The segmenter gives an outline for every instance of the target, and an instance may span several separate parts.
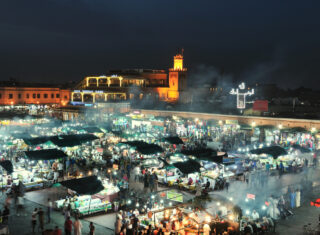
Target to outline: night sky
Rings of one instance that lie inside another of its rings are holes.
[[[99,0],[34,0],[28,1],[2,0],[0,6],[0,80],[7,80],[11,77],[24,81],[60,82],[81,80],[84,76],[105,74],[108,69],[119,68],[145,68],[166,69],[172,65],[172,56],[183,46],[185,53],[185,62],[190,71],[190,77],[197,78],[191,74],[213,70],[220,74],[226,74],[234,80],[252,82],[277,83],[282,86],[296,87],[301,86],[317,88],[320,75],[319,63],[320,59],[320,18],[319,14],[320,0],[283,0],[253,1],[229,0],[225,1],[149,0],[121,0],[117,1]]]

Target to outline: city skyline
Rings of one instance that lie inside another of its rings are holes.
[[[138,68],[167,69],[172,63],[172,56],[181,48],[185,48],[185,62],[190,71],[189,75],[196,73],[199,67],[211,70],[230,76],[237,81],[276,83],[281,86],[296,87],[303,86],[316,88],[319,75],[317,63],[320,48],[316,43],[320,38],[316,28],[319,23],[316,10],[319,3],[315,1],[302,2],[298,1],[283,2],[271,1],[265,3],[232,1],[228,3],[205,1],[195,5],[191,2],[174,2],[164,1],[153,3],[144,1],[138,2],[127,1],[120,3],[109,3],[101,1],[66,1],[62,2],[42,1],[25,2],[21,1],[1,2],[0,32],[2,36],[0,40],[1,48],[0,62],[2,67],[0,80],[7,80],[11,77],[26,81],[40,81],[55,82],[78,81],[87,76],[104,74],[108,69],[119,68]],[[16,12],[13,19],[11,12]]]

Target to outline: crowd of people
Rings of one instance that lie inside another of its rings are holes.
[[[106,178],[120,189],[119,198],[112,202],[112,211],[117,212],[121,210],[117,215],[115,226],[116,235],[157,234],[171,234],[173,230],[160,225],[153,226],[140,226],[139,214],[145,213],[149,210],[130,209],[126,202],[131,192],[136,190],[131,186],[135,183],[142,184],[144,194],[157,193],[159,180],[156,171],[142,166],[138,161],[142,155],[136,151],[131,152],[118,150],[114,144],[109,143],[104,135],[98,140],[94,147],[88,145],[79,147],[76,151],[72,151],[70,155],[62,160],[46,161],[52,170],[53,183],[57,183],[68,175],[79,176],[81,171],[86,175],[91,174]],[[262,163],[258,161],[243,161],[244,172],[241,178],[250,188],[261,189],[268,185],[269,177],[277,173],[280,178],[287,172],[291,173],[308,172],[308,167],[310,163],[307,158],[303,159],[297,158],[290,162],[287,170],[282,161],[277,162],[276,167],[270,162]],[[250,217],[243,220],[243,231],[250,234],[266,232],[275,228],[275,219],[290,216],[292,209],[300,206],[302,190],[298,188],[290,188],[287,194],[278,199],[274,211],[268,211],[268,216],[262,218],[255,209]],[[207,143],[217,137],[223,144],[221,149],[230,150],[248,144],[248,136],[236,132],[230,141],[230,134],[224,135],[218,127],[216,132],[205,130],[202,124],[197,127],[203,131],[199,134],[187,132],[187,141],[180,145],[161,144],[165,151],[159,156],[163,157],[184,150],[194,150],[206,147]],[[8,182],[11,186],[7,192],[8,198],[2,214],[4,222],[8,221],[10,213],[10,200],[14,200],[16,207],[17,215],[25,213],[23,199],[24,191],[23,184],[16,185]],[[235,178],[226,177],[222,179],[223,183],[219,186],[219,178],[213,183],[220,187],[213,186],[209,180],[196,180],[189,176],[186,183],[190,186],[195,184],[195,188],[192,192],[196,198],[208,193],[210,188],[217,189],[223,189],[227,191]],[[34,234],[38,230],[45,231],[45,221],[50,224],[53,210],[53,203],[49,198],[45,208],[35,208],[31,216],[32,230]],[[72,221],[73,211],[70,206],[63,209],[65,222],[63,228],[56,227],[53,234],[61,234],[63,229],[66,234],[81,234],[82,224],[77,215]],[[95,164],[93,148],[103,148],[104,161],[104,165]],[[177,133],[173,126],[166,126],[164,133]],[[6,156],[16,157],[12,149],[8,149]],[[95,227],[92,222],[89,227],[90,234],[94,234]],[[316,154],[311,165],[316,166],[317,162]],[[152,204],[145,200],[148,209],[152,209]],[[178,184],[182,182],[181,176],[176,179]],[[211,234],[214,232],[205,230],[204,234]],[[224,231],[224,234],[233,234],[230,232]],[[128,125],[123,130],[131,129]],[[138,130],[145,131],[145,127]]]

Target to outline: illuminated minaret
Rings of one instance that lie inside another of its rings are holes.
[[[178,55],[174,56],[174,70],[177,71],[182,71],[183,69],[183,55],[181,54],[176,54]]]
[[[169,86],[168,97],[170,100],[177,101],[179,98],[179,93],[183,91],[187,88],[186,75],[187,69],[183,67],[183,51],[182,49],[182,53],[180,53],[175,56],[174,57],[174,61],[173,68],[169,69]]]

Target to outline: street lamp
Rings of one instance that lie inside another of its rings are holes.
[[[281,125],[280,123],[278,126],[279,129],[282,129],[283,127],[282,123]]]
[[[312,127],[311,130],[312,133],[314,133],[318,130],[314,127]]]
[[[255,127],[256,125],[255,121],[254,120],[251,124],[252,127]]]

